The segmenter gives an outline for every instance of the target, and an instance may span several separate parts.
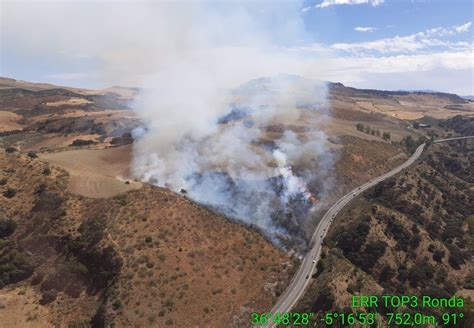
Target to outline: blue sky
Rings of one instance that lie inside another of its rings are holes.
[[[384,89],[431,89],[467,95],[473,93],[473,4],[468,0],[342,0],[266,1],[237,3],[223,2],[179,1],[175,4],[163,3],[115,1],[79,1],[47,3],[36,1],[23,2],[3,1],[1,7],[0,75],[26,80],[84,87],[99,88],[114,84],[131,85],[146,85],[150,74],[173,71],[185,76],[182,67],[210,72],[225,86],[241,83],[246,79],[280,73],[295,73],[311,78],[341,82],[354,87]]]
[[[322,0],[314,1],[304,1],[304,8],[309,8],[303,16],[306,27],[318,37],[312,40],[329,44],[343,42],[359,42],[391,37],[398,35],[407,35],[440,26],[448,27],[472,21],[472,1],[466,0],[425,0],[421,1],[401,0],[387,0],[375,6],[369,4],[351,5],[336,5],[318,9],[316,5],[322,3]],[[374,31],[364,33],[355,31],[355,27],[374,27]],[[470,36],[466,35],[466,39]]]

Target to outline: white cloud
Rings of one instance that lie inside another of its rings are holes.
[[[473,46],[469,50],[453,52],[443,52],[427,54],[413,54],[377,57],[373,56],[342,56],[329,58],[319,63],[324,69],[318,73],[325,80],[343,83],[350,86],[362,88],[383,89],[430,89],[461,94],[474,94],[471,72],[474,70],[474,62],[472,58]]]
[[[464,25],[445,28],[446,27],[440,27],[429,29],[425,31],[405,36],[398,36],[371,41],[356,43],[338,43],[331,45],[331,49],[341,51],[357,53],[357,54],[378,52],[383,54],[388,53],[412,53],[423,50],[429,50],[433,48],[438,48],[442,47],[448,50],[463,50],[471,46],[471,42],[452,42],[443,38],[468,31],[470,23]]]
[[[301,10],[302,13],[304,13],[310,10],[312,8],[309,6],[307,7],[306,7],[302,9]]]
[[[379,5],[385,1],[383,0],[324,0],[323,2],[315,6],[318,8],[325,8],[336,5],[351,5],[366,4],[370,4],[375,7]]]
[[[48,80],[68,80],[72,82],[93,80],[102,85],[117,84],[143,86],[147,81],[146,76],[152,74],[155,70],[168,72],[169,63],[178,60],[169,53],[190,54],[181,58],[184,62],[182,70],[170,76],[183,76],[187,68],[198,76],[203,72],[212,77],[216,71],[224,74],[215,74],[216,83],[223,88],[232,87],[255,77],[286,73],[299,74],[309,78],[338,81],[354,86],[376,88],[410,88],[411,78],[419,73],[426,85],[417,89],[437,89],[469,94],[474,93],[460,88],[472,88],[473,46],[471,39],[458,40],[461,34],[470,30],[471,22],[451,27],[438,27],[414,34],[357,43],[342,43],[330,45],[301,43],[289,49],[280,44],[276,45],[271,41],[274,35],[280,36],[282,31],[290,31],[287,40],[306,40],[304,33],[299,32],[302,6],[300,2],[284,8],[278,8],[277,15],[291,18],[278,25],[282,29],[276,33],[273,26],[264,29],[258,25],[266,15],[251,18],[252,10],[243,12],[232,10],[224,21],[220,12],[195,12],[195,6],[185,11],[187,19],[182,19],[181,7],[167,15],[163,13],[152,14],[145,8],[124,3],[111,11],[109,7],[100,5],[93,11],[78,5],[69,9],[53,3],[35,5],[23,4],[15,12],[8,2],[4,7],[9,13],[2,16],[1,28],[3,48],[33,58],[47,58],[51,61],[66,64],[40,73]],[[218,43],[209,45],[201,40],[202,34],[210,33]],[[193,39],[199,47],[191,52],[187,47]],[[91,65],[81,66],[81,58],[87,58]],[[448,70],[453,78],[449,81],[444,78]],[[222,31],[211,26],[227,26]],[[450,42],[450,36],[457,36],[456,42]],[[126,16],[128,20],[122,21],[116,18]],[[382,84],[385,79],[390,80],[392,84]],[[171,32],[180,37],[169,38]],[[44,24],[44,17],[48,17],[48,24]],[[452,83],[457,75],[459,83]],[[211,25],[206,21],[211,16]],[[155,35],[150,38],[150,30]],[[26,61],[21,65],[32,64]],[[87,20],[88,24],[80,24]]]
[[[455,27],[455,30],[459,33],[461,33],[468,32],[472,23],[473,22],[468,22],[468,23]]]
[[[372,32],[378,29],[374,27],[355,27],[354,30],[358,32]]]

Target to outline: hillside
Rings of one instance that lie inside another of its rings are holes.
[[[472,174],[473,148],[470,144],[456,145],[435,144],[430,147],[422,160],[409,170],[374,187],[336,218],[324,243],[322,259],[318,264],[318,270],[309,289],[297,308],[301,310],[322,311],[336,308],[350,313],[351,296],[355,294],[370,295],[398,294],[409,295],[429,295],[447,297],[456,294],[474,299],[472,282],[474,277],[472,219],[474,212],[474,178]],[[465,319],[463,327],[471,327],[474,313],[470,312],[470,319]],[[463,311],[469,313],[470,305]]]
[[[248,311],[270,307],[291,275],[293,263],[289,256],[275,249],[258,233],[231,222],[169,191],[146,185],[142,189],[121,194],[113,198],[92,199],[70,194],[67,190],[69,173],[33,157],[16,152],[7,153],[2,151],[0,155],[0,193],[0,242],[2,246],[0,252],[0,319],[3,327],[49,327],[53,325],[67,326],[73,323],[90,322],[95,326],[101,326],[101,322],[114,323],[119,327],[134,325],[146,326],[192,326],[204,324],[210,327],[238,324],[240,318],[247,321]],[[232,237],[223,239],[224,235]]]

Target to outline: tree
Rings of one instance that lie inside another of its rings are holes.
[[[335,299],[334,296],[331,291],[327,288],[324,288],[320,293],[316,299],[311,306],[311,310],[315,312],[322,311],[326,311],[332,308],[335,303]]]
[[[401,143],[411,152],[414,152],[417,146],[416,142],[414,140],[411,135],[408,135],[408,136],[403,139],[402,139]]]
[[[389,132],[383,132],[382,138],[385,140],[387,140],[387,141],[391,139],[391,136]]]
[[[360,123],[358,123],[357,122],[356,127],[357,130],[362,132],[364,129],[364,125]]]

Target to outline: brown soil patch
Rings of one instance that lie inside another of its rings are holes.
[[[52,326],[48,319],[49,310],[42,306],[38,306],[39,297],[33,290],[27,287],[22,287],[10,290],[8,289],[0,290],[0,322],[2,328],[48,328]]]
[[[131,146],[123,146],[119,147],[99,150],[75,150],[53,153],[47,153],[39,155],[44,159],[53,164],[59,165],[68,171],[70,175],[68,190],[73,193],[93,198],[110,197],[126,191],[138,189],[142,187],[141,183],[129,179],[129,168],[131,157]],[[124,182],[129,180],[129,185]]]

